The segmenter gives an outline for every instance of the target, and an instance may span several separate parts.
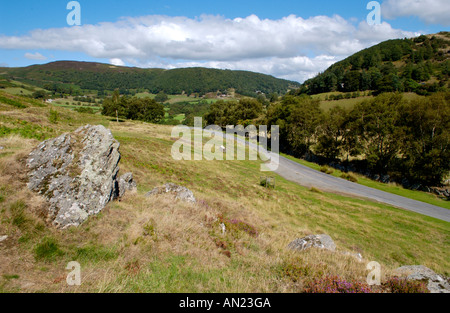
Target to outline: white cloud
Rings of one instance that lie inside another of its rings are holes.
[[[114,58],[110,59],[110,64],[117,66],[125,66],[125,62],[123,61],[119,58]]]
[[[37,52],[33,54],[31,53],[25,53],[24,57],[31,60],[47,60],[47,57],[44,56],[38,52]]]
[[[446,0],[386,0],[382,5],[382,14],[384,18],[391,19],[398,17],[411,16],[417,16],[423,21],[429,24],[440,24],[444,26],[450,26],[450,1]]]
[[[301,81],[325,69],[334,62],[381,41],[394,38],[410,37],[415,34],[393,29],[387,22],[372,28],[364,22],[356,27],[350,22],[339,16],[317,16],[306,19],[292,15],[277,20],[261,19],[254,15],[243,18],[229,19],[219,16],[205,15],[195,19],[152,15],[133,18],[125,18],[114,23],[108,22],[92,25],[41,30],[35,30],[24,36],[0,36],[0,49],[41,49],[83,52],[94,58],[109,59],[111,64],[122,65],[126,63],[136,65],[146,64],[150,67],[187,67],[191,65],[250,70]]]

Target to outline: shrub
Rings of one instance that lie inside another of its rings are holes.
[[[388,292],[395,293],[430,293],[425,282],[409,280],[405,278],[394,277],[390,277],[384,285],[383,283],[383,287],[387,289]]]
[[[151,238],[155,241],[159,240],[158,239],[156,230],[155,221],[152,219],[144,225],[143,230],[143,235]]]
[[[229,224],[233,226],[232,227],[238,230],[243,231],[248,234],[255,237],[258,236],[258,233],[256,229],[251,225],[243,221],[235,219],[233,219],[229,221]]]
[[[89,107],[81,107],[74,110],[80,113],[94,114],[95,113],[93,109]]]
[[[320,190],[314,187],[311,187],[310,190],[312,192],[318,193],[322,193]]]
[[[332,174],[334,171],[331,167],[324,165],[326,166],[322,166],[320,169],[321,172],[328,174]]]
[[[56,124],[58,120],[59,116],[58,117],[58,112],[54,110],[50,109],[49,116],[49,122],[53,124]]]
[[[357,183],[358,181],[358,179],[353,174],[349,173],[343,173],[341,176],[341,178]]]
[[[275,178],[273,177],[260,177],[260,186],[264,186],[263,187],[275,189]]]
[[[344,280],[337,276],[326,276],[321,278],[315,279],[306,283],[305,288],[305,293],[373,293],[372,289],[367,284],[353,281],[347,282],[349,281]]]
[[[296,282],[306,277],[310,277],[318,273],[313,273],[313,271],[310,266],[297,264],[296,262],[285,262],[282,266],[281,270],[282,274],[283,277],[287,277],[288,278],[294,282]]]
[[[242,221],[238,219],[230,219],[226,218],[222,215],[219,215],[218,219],[218,223],[220,224],[224,224],[227,230],[228,230],[232,233],[237,234],[240,232],[244,232],[250,235],[251,236],[256,237],[258,236],[258,232],[255,227],[246,222]]]

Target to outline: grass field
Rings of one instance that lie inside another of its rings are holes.
[[[175,161],[171,156],[171,148],[176,139],[171,137],[172,127],[128,121],[117,123],[99,115],[83,114],[56,107],[58,119],[51,123],[48,106],[42,107],[23,98],[10,96],[0,92],[1,96],[23,103],[23,108],[0,102],[0,146],[4,148],[0,152],[0,235],[7,235],[8,239],[0,244],[0,292],[301,292],[310,280],[330,274],[349,280],[364,282],[367,276],[366,264],[373,260],[381,263],[383,279],[392,274],[392,270],[401,265],[422,264],[444,275],[449,275],[450,261],[450,224],[385,205],[307,189],[276,175],[276,189],[267,189],[259,185],[260,175],[260,161]],[[26,187],[27,178],[24,160],[30,151],[41,141],[75,129],[86,124],[101,124],[109,128],[121,145],[120,174],[132,171],[138,186],[137,193],[129,193],[120,201],[111,202],[98,216],[92,217],[80,227],[62,231],[47,226],[43,213],[46,207],[45,201]],[[328,233],[336,242],[338,254],[317,250],[295,253],[285,247],[293,240],[307,235]],[[198,201],[196,205],[177,201],[170,196],[145,197],[146,192],[167,182],[179,184],[192,190]],[[68,272],[65,268],[70,261],[79,261],[82,271],[82,286],[68,287],[65,281]],[[348,251],[361,253],[364,259],[361,263],[351,256],[340,254]],[[226,233],[220,231],[222,222],[226,227]]]

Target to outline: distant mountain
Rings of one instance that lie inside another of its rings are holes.
[[[119,89],[123,92],[134,90],[147,90],[152,93],[163,91],[168,94],[194,93],[205,94],[209,92],[225,91],[233,87],[238,94],[253,96],[260,92],[267,94],[275,93],[284,94],[291,89],[300,87],[299,83],[276,78],[272,76],[245,71],[237,71],[202,68],[189,68],[168,70],[160,69],[146,69],[130,67],[123,67],[91,62],[60,61],[42,65],[36,65],[19,68],[0,68],[0,76],[12,79],[50,90],[55,90],[59,88],[66,88],[103,91]]]
[[[376,93],[397,91],[406,92],[415,92],[422,94],[449,89],[450,59],[450,32],[441,32],[437,34],[425,35],[410,39],[389,40],[367,49],[361,51],[333,65],[324,72],[304,83],[301,88],[291,92],[293,94],[307,93],[312,95],[321,93],[337,91],[348,92],[372,90]]]

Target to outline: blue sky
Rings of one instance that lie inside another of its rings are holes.
[[[387,39],[409,37],[422,33],[433,33],[449,29],[450,0],[380,0],[382,24],[371,27],[365,21],[369,11],[365,8],[370,1],[353,0],[343,1],[259,0],[197,1],[163,0],[109,1],[79,0],[81,7],[81,26],[69,26],[66,21],[68,0],[36,1],[24,0],[19,1],[1,1],[0,6],[0,66],[24,66],[62,60],[92,61],[131,66],[168,68],[198,66],[251,70],[293,80],[302,81],[325,69],[333,63],[369,46]]]

